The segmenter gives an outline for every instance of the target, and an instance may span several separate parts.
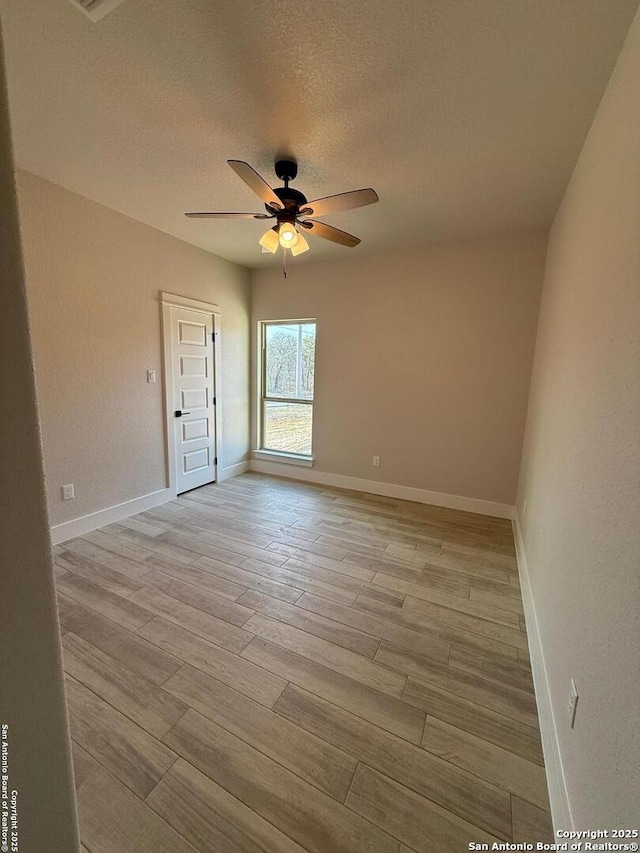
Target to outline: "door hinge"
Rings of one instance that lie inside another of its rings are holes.
[[[214,464],[216,465],[218,464],[218,460],[217,455],[214,459]]]
[[[215,331],[211,333],[212,335],[212,342],[216,343],[215,342],[216,338],[216,333]]]
[[[217,403],[217,399],[214,395],[213,400],[213,404],[215,407]]]

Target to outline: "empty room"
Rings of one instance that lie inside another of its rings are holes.
[[[0,0],[0,365],[3,432],[0,455],[0,850],[14,853],[456,853],[475,850],[637,851],[640,834],[640,19],[637,0],[428,0],[294,3],[290,0]]]

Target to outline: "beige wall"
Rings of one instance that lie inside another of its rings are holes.
[[[509,504],[514,502],[546,245],[546,234],[535,233],[522,236],[478,241],[380,255],[352,256],[339,261],[291,264],[286,282],[277,268],[252,273],[252,320],[257,320],[314,317],[318,319],[314,432],[314,470]],[[382,456],[381,468],[372,468],[372,455]]]
[[[17,790],[19,849],[24,853],[74,853],[78,846],[67,715],[64,694],[60,644],[51,558],[41,447],[21,251],[0,36],[0,399],[2,406],[2,441],[0,445],[0,680],[0,723],[8,726],[8,791]]]
[[[638,827],[640,820],[640,91],[640,17],[636,19],[596,117],[551,232],[518,497],[519,516],[570,805],[577,828]],[[575,678],[580,697],[575,728],[571,730],[565,710],[571,677]]]
[[[44,447],[49,510],[53,525],[165,488],[167,484],[164,437],[160,313],[157,294],[162,290],[219,304],[222,317],[221,399],[222,411],[222,468],[245,460],[249,444],[249,275],[248,271],[25,172],[19,172],[18,188]],[[74,482],[76,499],[62,503],[60,488]],[[146,369],[157,369],[157,384],[147,384]]]

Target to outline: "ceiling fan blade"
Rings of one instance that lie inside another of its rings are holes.
[[[268,183],[246,162],[237,160],[228,160],[227,162],[240,178],[261,198],[264,203],[279,209],[283,207],[282,203]]]
[[[356,247],[361,241],[359,238],[345,232],[330,225],[312,220],[300,223],[316,236],[335,242],[348,247]]]
[[[379,200],[377,193],[371,188],[362,189],[338,194],[315,200],[305,203],[301,211],[302,215],[307,215],[322,216],[331,213],[343,211],[374,203]]]
[[[265,219],[272,218],[267,214],[241,213],[229,212],[188,212],[184,215],[191,218],[222,219]]]

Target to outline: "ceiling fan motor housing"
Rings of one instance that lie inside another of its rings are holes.
[[[299,208],[306,204],[307,200],[303,193],[293,188],[287,186],[275,188],[273,191],[283,203],[284,207],[283,211],[276,211],[267,204],[264,205],[269,213],[277,212],[278,218],[285,221],[295,219]]]

